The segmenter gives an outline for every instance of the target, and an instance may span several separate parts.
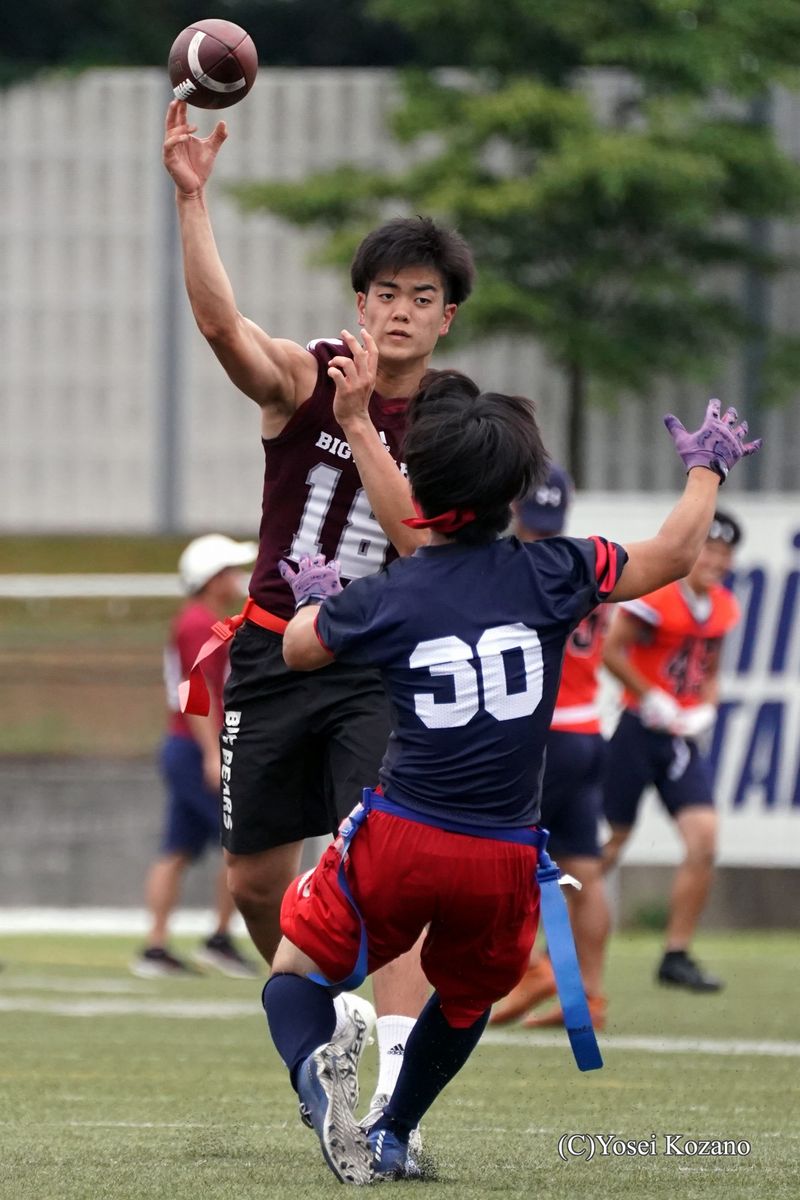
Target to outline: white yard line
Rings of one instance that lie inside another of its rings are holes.
[[[151,982],[113,978],[95,978],[89,977],[71,978],[46,975],[29,975],[3,974],[0,978],[0,993],[11,991],[42,991],[53,993],[123,994],[146,995],[153,991]]]
[[[183,1020],[200,1019],[214,1020],[250,1017],[260,1017],[263,1022],[263,1013],[256,999],[246,1002],[232,1001],[119,999],[77,1000],[44,1000],[38,997],[7,997],[0,994],[0,1012],[16,1012],[69,1017],[134,1016],[175,1018]]]
[[[87,907],[83,908],[9,907],[0,909],[0,935],[33,933],[50,934],[132,935],[145,936],[152,919],[144,908]],[[216,917],[211,909],[186,909],[176,911],[170,921],[170,931],[177,936],[186,935],[194,936],[207,935],[215,928]],[[244,922],[236,915],[230,927],[233,934],[244,933]]]
[[[600,1034],[598,1039],[601,1050],[645,1051],[651,1053],[678,1054],[745,1055],[772,1057],[800,1057],[800,1042],[738,1039],[692,1038],[682,1037]],[[483,1044],[502,1045],[516,1047],[552,1047],[560,1041],[558,1032],[550,1035],[524,1032],[488,1030],[481,1040]]]
[[[24,574],[0,575],[0,597],[14,599],[112,597],[179,597],[181,593],[179,578],[176,574],[143,573],[139,574],[65,574]]]
[[[0,994],[0,1012],[41,1014],[69,1017],[115,1017],[128,1016],[163,1017],[184,1020],[219,1020],[249,1018],[261,1018],[261,1009],[255,999],[242,1001],[147,998],[44,999],[39,996],[12,996]],[[729,1038],[723,1039],[608,1034],[600,1037],[600,1048],[609,1052],[628,1051],[664,1054],[697,1054],[800,1058],[800,1042],[757,1040]],[[555,1031],[551,1034],[489,1030],[482,1038],[482,1045],[540,1049],[565,1049],[566,1037]],[[4,981],[0,986],[0,993],[8,991]]]

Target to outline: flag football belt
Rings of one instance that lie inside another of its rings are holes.
[[[577,1066],[582,1071],[602,1068],[603,1062],[594,1031],[579,968],[567,907],[559,881],[561,874],[558,865],[551,860],[545,847],[550,833],[542,827],[526,827],[489,829],[446,819],[434,819],[397,803],[370,789],[363,789],[363,800],[340,825],[337,840],[340,856],[338,884],[359,920],[360,940],[355,966],[345,980],[333,981],[316,971],[307,977],[321,986],[349,990],[359,987],[366,977],[368,966],[368,942],[365,924],[348,884],[345,868],[345,859],[352,840],[372,809],[425,825],[468,836],[532,846],[538,850],[538,865],[535,877],[540,890],[541,914],[567,1033]]]
[[[289,622],[263,609],[248,596],[241,613],[216,622],[211,628],[210,635],[199,651],[190,670],[188,678],[178,686],[180,712],[207,717],[210,710],[210,699],[202,668],[202,664],[221,649],[234,635],[245,620],[282,636]]]

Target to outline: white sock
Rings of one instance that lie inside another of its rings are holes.
[[[378,1017],[376,1028],[379,1052],[379,1074],[374,1094],[391,1096],[402,1066],[406,1041],[416,1022],[414,1018],[397,1015]]]
[[[334,1007],[336,1018],[336,1024],[332,1035],[332,1039],[338,1037],[349,1023],[350,1019],[341,993],[334,998]]]

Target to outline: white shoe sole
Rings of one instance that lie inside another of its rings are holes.
[[[351,1069],[347,1072],[344,1084],[350,1102],[351,1112],[355,1112],[358,1105],[360,1095],[358,1077],[358,1071],[361,1059],[370,1039],[370,1034],[376,1023],[376,1015],[372,1004],[362,997],[344,992],[342,997],[350,1019],[350,1026],[339,1034],[331,1043],[347,1059]]]
[[[303,1066],[300,1078],[304,1077],[308,1091],[316,1094],[310,1098],[315,1102],[306,1106],[307,1112],[317,1112],[319,1124],[312,1123],[319,1140],[326,1163],[341,1182],[362,1185],[371,1183],[373,1178],[372,1154],[363,1129],[356,1123],[350,1105],[345,1081],[348,1071],[344,1070],[343,1055],[332,1045],[325,1045],[314,1052]],[[321,1107],[316,1098],[317,1089],[321,1089],[326,1099],[325,1111],[320,1114]]]

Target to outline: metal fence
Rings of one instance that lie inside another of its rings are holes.
[[[194,327],[182,287],[171,184],[160,163],[161,130],[168,93],[164,71],[136,70],[95,71],[21,86],[0,94],[4,149],[0,171],[0,319],[2,434],[0,441],[0,531],[253,530],[260,502],[261,455],[257,409],[232,387]],[[394,97],[392,74],[376,70],[264,70],[247,102],[225,113],[231,135],[220,155],[211,198],[215,231],[242,310],[272,333],[300,341],[333,334],[352,322],[352,298],[340,276],[309,264],[315,239],[268,216],[243,216],[225,192],[226,182],[251,178],[301,179],[307,172],[346,161],[389,166],[400,154],[386,134],[384,119]],[[693,413],[705,397],[700,388],[670,389],[646,402],[622,398],[612,410],[595,409],[590,416],[589,487],[596,490],[666,489],[675,485],[679,473],[665,441],[650,455],[665,407]],[[535,395],[546,437],[556,458],[564,449],[563,383],[534,343],[502,339],[453,353],[443,346],[440,360],[474,373],[487,386]],[[800,438],[800,404],[792,403],[758,416],[758,430],[768,439],[758,476],[772,490],[794,490]],[[800,277],[794,272],[774,287],[770,301],[774,317],[784,329],[800,328]],[[800,105],[793,97],[778,95],[773,117],[786,146],[800,154]],[[720,375],[719,391],[733,399],[741,393],[742,363],[732,360]],[[775,230],[776,243],[789,254],[800,248],[797,228]],[[215,118],[198,113],[203,134]]]

